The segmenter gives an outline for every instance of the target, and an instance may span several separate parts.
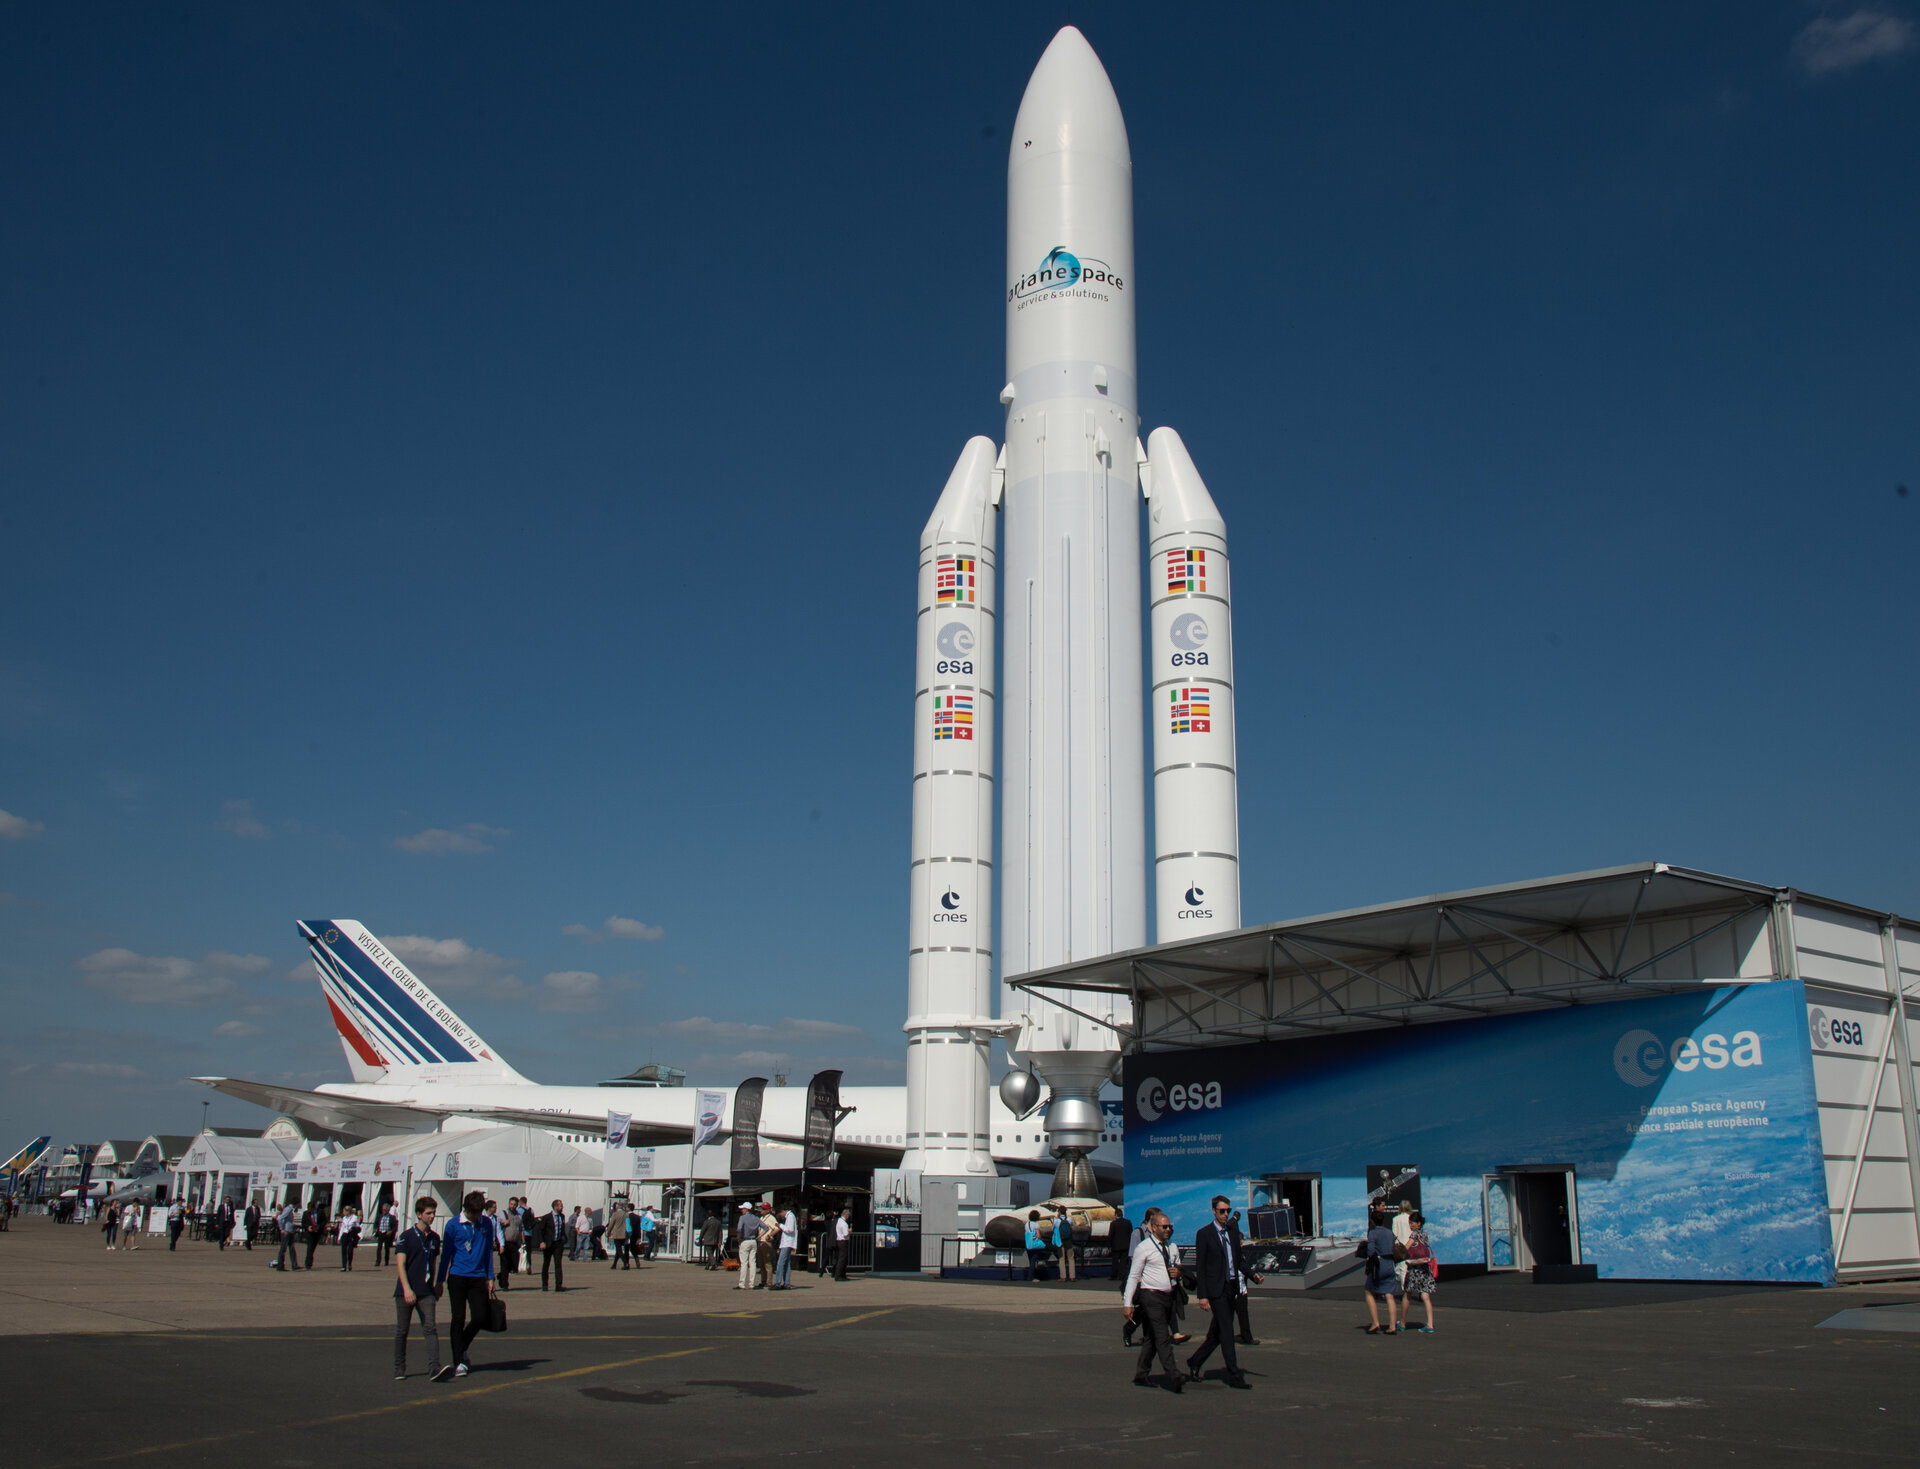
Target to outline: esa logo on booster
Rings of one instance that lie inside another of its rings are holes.
[[[973,631],[963,622],[955,621],[946,624],[938,631],[936,642],[938,657],[936,672],[940,674],[956,674],[971,675],[975,672],[971,656],[975,646]]]
[[[1206,666],[1209,662],[1206,646],[1210,629],[1203,617],[1195,613],[1184,613],[1174,619],[1169,629],[1169,638],[1175,650],[1171,656],[1172,666]]]
[[[1134,1098],[1136,1111],[1142,1121],[1150,1123],[1158,1120],[1167,1112],[1218,1110],[1222,1104],[1222,1089],[1219,1081],[1178,1084],[1169,1089],[1157,1078],[1150,1077],[1139,1083]]]

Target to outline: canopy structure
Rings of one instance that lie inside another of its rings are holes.
[[[487,1182],[546,1180],[601,1180],[603,1170],[599,1152],[566,1143],[536,1127],[495,1125],[426,1134],[405,1134],[374,1139],[309,1163],[289,1164],[287,1182],[339,1183],[387,1181],[410,1176],[416,1183]]]
[[[297,1147],[292,1141],[241,1136],[231,1136],[208,1132],[195,1138],[173,1173],[179,1195],[205,1201],[221,1196],[244,1198],[252,1188],[267,1188],[278,1179]]]
[[[1134,1001],[1134,1025],[1121,1031],[1130,1048],[1149,1050],[1223,1044],[1439,1021],[1696,989],[1702,986],[1798,977],[1792,935],[1794,892],[1654,861],[1319,915],[1096,958],[1008,978],[1035,1005],[1056,1004],[1092,1020],[1072,992],[1124,991]],[[1820,898],[1821,905],[1872,915]]]

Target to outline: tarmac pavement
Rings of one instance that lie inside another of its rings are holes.
[[[9,1387],[9,1455],[22,1463],[325,1465],[373,1456],[401,1465],[473,1454],[543,1463],[578,1454],[718,1465],[802,1458],[837,1465],[925,1465],[1084,1454],[1159,1461],[1223,1456],[1353,1464],[1392,1461],[1579,1469],[1639,1462],[1912,1464],[1915,1458],[1920,1333],[1821,1326],[1920,1301],[1920,1285],[1812,1290],[1666,1286],[1535,1287],[1512,1276],[1442,1282],[1437,1333],[1369,1338],[1357,1289],[1255,1300],[1257,1346],[1241,1350],[1253,1391],[1231,1392],[1216,1377],[1176,1395],[1132,1386],[1112,1287],[865,1280],[770,1294],[730,1291],[730,1279],[677,1263],[617,1274],[579,1262],[582,1290],[509,1292],[510,1332],[476,1339],[472,1377],[430,1384],[417,1338],[407,1381],[392,1380],[389,1272],[278,1274],[260,1250],[222,1255],[206,1245],[107,1255],[97,1230],[26,1218],[0,1237],[0,1368]]]

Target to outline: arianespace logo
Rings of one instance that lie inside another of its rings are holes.
[[[1134,1098],[1136,1112],[1144,1122],[1153,1123],[1169,1112],[1216,1110],[1222,1106],[1222,1088],[1218,1081],[1177,1084],[1168,1089],[1158,1078],[1151,1077],[1142,1081],[1136,1089]]]
[[[1078,257],[1062,246],[1055,246],[1036,269],[1013,282],[1008,289],[1008,301],[1013,302],[1064,294],[1102,300],[1109,299],[1102,288],[1117,292],[1124,289],[1124,283],[1108,262],[1091,257]]]
[[[1686,1073],[1702,1067],[1715,1072],[1731,1066],[1745,1068],[1763,1065],[1761,1037],[1753,1030],[1737,1031],[1731,1038],[1716,1032],[1697,1038],[1684,1036],[1667,1043],[1649,1030],[1635,1028],[1619,1038],[1613,1049],[1615,1071],[1622,1081],[1634,1087],[1647,1087],[1660,1081],[1668,1070]]]

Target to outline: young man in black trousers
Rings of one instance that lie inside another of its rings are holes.
[[[452,1376],[465,1377],[470,1371],[468,1352],[473,1338],[486,1325],[497,1288],[495,1276],[495,1227],[484,1215],[486,1196],[477,1190],[465,1195],[462,1215],[450,1221],[444,1231],[438,1276],[450,1297],[450,1342],[453,1360]]]
[[[400,1236],[397,1245],[396,1324],[394,1346],[395,1380],[406,1378],[406,1348],[412,1320],[417,1316],[425,1336],[429,1377],[443,1382],[453,1375],[450,1368],[442,1368],[435,1308],[441,1289],[433,1282],[442,1243],[431,1227],[438,1207],[433,1198],[423,1196],[415,1202],[415,1225]]]
[[[1226,1370],[1225,1380],[1230,1387],[1244,1389],[1252,1387],[1240,1370],[1234,1343],[1234,1305],[1250,1274],[1245,1267],[1242,1242],[1237,1225],[1233,1224],[1231,1202],[1223,1195],[1212,1199],[1213,1221],[1201,1227],[1195,1238],[1195,1270],[1198,1292],[1208,1303],[1211,1320],[1202,1346],[1187,1362],[1189,1381],[1201,1381],[1204,1364],[1217,1346],[1222,1353]]]
[[[539,1219],[538,1236],[542,1252],[541,1285],[542,1292],[548,1289],[548,1277],[551,1270],[554,1290],[563,1291],[564,1262],[569,1242],[570,1229],[562,1202],[556,1198],[550,1212]]]

